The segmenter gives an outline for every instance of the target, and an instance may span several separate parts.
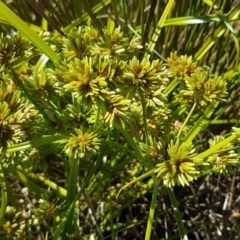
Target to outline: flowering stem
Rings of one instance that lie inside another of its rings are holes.
[[[212,101],[207,108],[203,113],[202,115],[196,122],[188,132],[184,138],[184,140],[183,141],[187,143],[191,142],[197,135],[200,131],[202,131],[205,125],[209,123],[209,119],[210,119],[214,111],[217,107],[219,103],[219,101]]]
[[[176,77],[174,80],[170,82],[170,83],[166,88],[164,91],[165,95],[168,96],[174,89],[179,83],[179,81]]]
[[[100,109],[101,108],[98,108],[97,113],[96,119],[95,122],[95,126],[94,124],[95,128],[99,123]]]
[[[70,160],[70,169],[68,181],[67,193],[67,197],[70,203],[71,202],[74,200],[74,199],[76,195],[76,191],[78,178],[79,164],[79,159],[76,159],[72,157]]]
[[[154,215],[156,203],[157,196],[159,184],[159,181],[155,181],[154,186],[152,198],[151,203],[149,214],[147,226],[145,237],[145,240],[149,240],[151,237],[152,227]]]
[[[17,170],[21,171],[24,175],[30,179],[35,180],[39,182],[41,182],[46,185],[50,188],[54,190],[61,196],[66,196],[67,194],[67,190],[64,188],[58,185],[54,182],[46,178],[46,177],[39,174],[36,174],[30,171],[23,168],[19,165],[15,168],[17,168]]]
[[[88,186],[91,179],[99,167],[101,162],[102,162],[103,157],[105,156],[108,149],[108,147],[106,144],[101,151],[95,163],[89,173],[85,180],[82,184],[80,189],[76,195],[75,193],[75,197],[74,199],[71,203],[63,218],[58,226],[54,236],[53,239],[54,240],[58,240],[61,233],[65,227],[65,225],[69,222],[70,222],[69,218],[71,218],[71,215],[74,210],[74,208],[76,204],[80,198],[82,194],[86,188]]]
[[[2,167],[1,163],[0,165],[0,178],[1,194],[2,196],[1,197],[2,199],[0,211],[0,221],[1,223],[4,216],[6,210],[7,204],[7,189],[5,179],[4,173]]]
[[[179,132],[178,133],[177,138],[179,138],[184,128],[192,115],[197,105],[197,103],[195,102],[190,112],[184,122]]]
[[[32,191],[35,192],[38,196],[42,196],[40,195],[44,194],[44,190],[38,185],[31,181],[27,175],[25,175],[25,172],[23,172],[20,170],[21,168],[17,166],[17,167],[9,165],[7,168],[8,171],[17,179],[23,184],[27,187]]]
[[[153,167],[150,160],[149,155],[150,157],[149,150],[148,135],[147,127],[146,114],[146,107],[145,100],[143,94],[141,90],[139,90],[139,92],[141,99],[143,114],[144,130],[145,134],[145,138],[147,149],[147,157],[146,161],[147,165],[146,167],[149,169],[153,168]]]
[[[237,135],[236,134],[232,134],[232,135],[225,139],[215,145],[211,147],[205,151],[193,157],[204,159],[220,150],[221,148],[225,146],[229,143],[233,141],[237,138]]]
[[[70,203],[74,202],[75,196],[78,194],[76,193],[77,189],[78,176],[79,168],[79,159],[74,159],[76,158],[72,157],[70,159],[70,170],[68,176],[68,180],[67,195],[67,199],[69,203]],[[66,226],[65,227],[70,229],[71,227],[74,216],[74,208],[73,208],[66,222]]]
[[[150,56],[150,54],[153,50],[155,46],[160,35],[161,30],[168,15],[171,11],[171,10],[174,5],[175,1],[171,0],[169,0],[168,3],[165,8],[158,23],[154,33],[148,46],[148,48],[146,52],[144,57],[148,59]]]
[[[188,240],[187,234],[185,229],[183,223],[180,211],[179,210],[177,201],[174,193],[172,188],[167,187],[166,190],[167,188],[168,195],[170,199],[174,214],[179,230],[180,238],[182,240]]]

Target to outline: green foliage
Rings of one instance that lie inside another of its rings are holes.
[[[13,207],[7,206],[5,214],[0,226],[0,235],[2,238],[3,239],[13,239],[13,237],[19,237],[21,234],[24,228],[24,222],[21,215],[22,215],[21,212],[17,212],[15,208]]]
[[[52,4],[46,1],[46,8],[57,16],[62,25],[67,22],[58,15],[62,12],[69,17],[69,27],[57,32],[52,31],[31,35],[31,29],[18,22],[16,17],[11,20],[2,13],[24,36],[17,32],[13,34],[1,34],[0,41],[0,167],[2,206],[0,212],[0,234],[2,238],[12,239],[16,236],[23,238],[27,236],[34,237],[35,227],[42,239],[89,239],[91,234],[97,239],[104,239],[109,232],[113,240],[120,232],[148,221],[145,238],[150,240],[152,227],[160,219],[154,214],[157,201],[157,193],[160,188],[163,196],[166,190],[171,202],[175,219],[178,225],[180,239],[186,239],[186,231],[174,192],[176,186],[187,187],[212,173],[225,175],[232,174],[238,164],[239,131],[236,127],[233,132],[228,128],[225,135],[218,131],[210,136],[206,128],[212,120],[221,119],[225,110],[233,103],[228,99],[232,94],[232,88],[238,84],[239,70],[238,62],[232,56],[234,50],[225,57],[218,53],[218,45],[211,50],[215,53],[198,52],[196,57],[170,52],[176,49],[194,55],[189,49],[199,49],[200,41],[195,33],[200,32],[200,38],[215,30],[216,26],[206,27],[196,25],[192,35],[185,29],[182,37],[174,27],[174,20],[178,19],[178,24],[186,24],[197,19],[192,18],[180,20],[176,17],[182,13],[174,8],[173,1],[169,1],[162,15],[156,10],[156,18],[151,22],[144,14],[144,1],[141,1],[141,9],[131,9],[133,16],[124,20],[130,24],[123,25],[119,16],[122,9],[127,17],[126,1],[120,1],[118,6],[109,8],[112,19],[108,21],[108,28],[101,27],[105,20],[99,20],[94,14],[107,6],[110,1],[103,1],[91,9],[87,0],[84,6],[89,16],[83,24],[70,23],[71,18],[80,17],[76,22],[82,21],[81,12],[72,7],[70,17],[64,11],[65,3],[58,4],[55,11]],[[147,193],[152,193],[149,216],[145,216],[130,225],[123,221],[115,223],[124,209],[143,199]],[[28,218],[24,219],[19,212],[20,207],[14,200],[15,188],[7,190],[13,177],[30,191],[31,195],[24,194],[25,199],[30,199],[31,204]],[[219,17],[236,39],[237,35],[231,24],[236,19],[232,13],[240,6],[235,6],[227,19],[221,12],[217,12],[215,18]],[[201,9],[200,3],[191,3],[191,6],[181,6],[189,15],[195,9]],[[151,43],[145,45],[146,39],[140,39],[145,30]],[[176,34],[184,47],[174,47],[175,41]],[[150,21],[150,29],[145,28],[144,19]],[[212,55],[222,62],[217,67]],[[80,9],[77,1],[70,1],[72,5]],[[172,18],[165,20],[172,10]],[[209,39],[210,45],[217,41]],[[164,37],[159,39],[162,30]],[[23,4],[22,8],[26,10],[27,6]],[[128,189],[118,194],[121,189]],[[235,40],[236,54],[238,48]],[[207,55],[199,62],[201,56]],[[204,16],[209,20],[211,16]]]

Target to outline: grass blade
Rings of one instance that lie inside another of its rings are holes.
[[[13,12],[2,2],[0,0],[0,15],[14,27],[19,31],[26,37],[30,40],[29,41],[33,43],[34,45],[54,62],[54,61],[58,61],[59,59],[58,55],[43,41],[38,35],[29,28],[27,24],[23,21]]]

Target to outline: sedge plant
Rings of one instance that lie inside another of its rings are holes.
[[[84,6],[87,13],[83,16],[79,16],[77,3],[75,1],[75,21],[59,31],[34,31],[29,27],[2,2],[0,2],[0,14],[2,19],[17,29],[13,34],[2,33],[0,41],[0,134],[1,159],[0,166],[1,194],[0,225],[0,236],[5,239],[24,238],[39,236],[43,239],[114,239],[121,232],[138,227],[144,223],[146,227],[143,235],[146,240],[154,237],[153,230],[159,220],[156,213],[159,197],[168,196],[177,226],[177,238],[188,239],[188,233],[192,229],[187,229],[175,191],[176,187],[189,188],[196,181],[211,174],[221,174],[225,176],[234,173],[235,166],[239,165],[238,156],[240,129],[236,126],[223,135],[207,136],[203,145],[199,143],[199,139],[205,132],[206,127],[218,119],[228,107],[228,98],[232,90],[228,83],[229,77],[233,77],[232,85],[237,84],[239,48],[234,25],[240,6],[235,6],[227,16],[209,0],[204,2],[216,10],[216,14],[201,19],[221,22],[214,33],[194,55],[190,56],[173,51],[166,55],[154,52],[163,28],[178,23],[185,25],[196,19],[175,17],[171,16],[175,1],[168,1],[156,23],[152,22],[150,29],[145,29],[143,23],[140,27],[127,24],[124,32],[119,23],[121,19],[117,14],[115,19],[109,19],[106,28],[96,17],[97,12],[107,7],[111,1],[100,1],[92,9],[86,0]],[[204,64],[207,52],[226,31],[230,31],[238,55],[226,71],[222,72]],[[151,193],[148,215],[130,222],[118,220],[122,210]],[[22,193],[30,204],[23,213],[19,204],[13,204],[16,191],[24,187],[26,192]],[[148,44],[141,36],[140,28],[151,36]],[[169,30],[164,41],[175,42]],[[127,7],[124,0],[120,6],[127,17]],[[17,186],[11,189],[13,179],[17,180]],[[144,12],[140,10],[141,18],[145,19]]]

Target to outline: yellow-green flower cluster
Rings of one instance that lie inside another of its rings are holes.
[[[199,159],[194,158],[194,150],[191,143],[182,143],[181,145],[178,139],[175,144],[172,140],[170,143],[168,149],[169,160],[163,162],[156,165],[156,172],[158,177],[162,179],[165,186],[169,187],[173,187],[176,185],[183,185],[181,186],[189,185],[189,183],[196,179],[200,176],[199,165],[203,162]]]
[[[119,126],[124,126],[127,119],[128,119],[128,115],[130,103],[131,101],[127,99],[124,99],[122,96],[118,95],[113,95],[109,97],[111,98],[110,99],[107,104],[107,109],[104,118],[106,122],[110,124],[110,128],[111,127],[114,125]]]
[[[89,108],[79,100],[76,100],[74,103],[70,104],[69,103],[63,111],[63,114],[62,119],[66,128],[66,129],[71,128],[81,128],[79,127],[89,128],[94,122],[90,121],[93,117],[94,112],[92,108]],[[94,119],[93,119],[94,121],[96,120]]]
[[[58,40],[60,44],[63,44],[63,55],[68,61],[77,58],[81,59],[87,56],[94,56],[115,59],[119,58],[123,59],[127,59],[129,56],[133,56],[136,51],[142,48],[139,37],[134,37],[130,40],[124,36],[119,27],[110,31],[105,29],[103,29],[101,33],[96,29],[92,27],[78,27],[71,30],[68,34],[67,38],[59,39]]]
[[[48,193],[45,193],[43,194],[41,199],[39,199],[38,204],[38,206],[32,209],[32,211],[34,215],[35,224],[40,224],[45,221],[49,220],[53,221],[52,220],[58,221],[57,220],[61,214],[61,213],[65,208],[66,210],[65,200],[61,197],[59,197],[56,193],[52,192]]]
[[[2,149],[6,148],[9,143],[17,142],[20,140],[21,136],[21,131],[20,127],[16,124],[14,123],[22,121],[23,115],[21,111],[24,107],[23,102],[20,97],[21,92],[18,90],[16,90],[12,82],[9,81],[8,84],[1,82],[0,85],[0,149]]]
[[[185,76],[189,75],[194,72],[197,66],[196,62],[193,62],[192,57],[186,56],[186,55],[178,57],[176,52],[172,53],[171,53],[169,58],[167,60],[167,65],[170,69],[173,77],[176,77],[180,79],[184,79]]]
[[[94,41],[94,44],[92,44],[91,53],[92,55],[101,56],[112,59],[116,59],[120,58],[125,60],[134,55],[138,50],[142,48],[141,44],[140,43],[140,39],[137,37],[133,37],[129,42],[129,38],[124,37],[123,32],[121,32],[120,27],[119,27],[115,29],[110,31],[105,29],[103,29],[103,38],[99,38],[98,41]]]
[[[80,98],[84,100],[91,98],[93,102],[95,98],[100,98],[101,94],[100,90],[105,87],[107,86],[107,84],[105,80],[105,78],[98,74],[98,72],[94,69],[93,60],[92,58],[87,58],[87,57],[82,60],[77,59],[64,67],[68,68],[67,69],[67,71],[63,73],[62,78],[63,76],[63,86],[67,91],[72,92],[76,98]]]
[[[212,168],[211,171],[212,171],[219,174],[226,174],[233,173],[233,166],[239,164],[239,160],[237,155],[233,149],[234,147],[230,142],[223,147],[216,153],[207,158],[209,163]],[[214,147],[215,145],[224,140],[224,137],[222,136],[215,136],[214,139],[211,139],[209,140],[210,148]]]
[[[26,89],[30,92],[33,99],[38,102],[40,101],[44,101],[43,102],[48,99],[52,99],[55,95],[56,97],[55,91],[56,93],[56,84],[55,80],[51,77],[44,71],[40,72],[42,73],[34,72],[32,76],[33,77],[25,78],[25,85]]]
[[[131,60],[130,60],[129,64],[126,64],[124,72],[122,79],[123,79],[123,84],[122,86],[123,90],[127,97],[131,97],[135,95],[139,90],[145,92],[143,93],[148,93],[155,90],[155,87],[158,87],[158,92],[155,92],[155,96],[152,97],[156,99],[159,97],[159,93],[161,98],[159,99],[164,98],[163,95],[164,94],[160,94],[161,85],[166,85],[167,81],[168,82],[166,69],[164,65],[158,60],[155,60],[151,62],[148,60],[144,58],[141,62],[135,57]]]
[[[201,105],[205,105],[215,99],[219,100],[223,100],[223,98],[227,96],[226,87],[226,82],[220,77],[214,77],[209,76],[209,72],[208,69],[199,67],[190,75],[192,76],[186,76],[185,79],[187,89],[185,89],[180,92],[180,96],[181,94],[188,99],[189,99],[201,104]]]
[[[72,29],[68,34],[68,37],[63,39],[64,46],[63,49],[64,58],[68,59],[66,60],[71,60],[77,57],[78,58],[84,57],[87,56],[90,50],[91,46],[91,38],[87,31],[86,32],[86,28],[84,28],[80,27],[76,29]]]
[[[100,145],[101,141],[98,136],[98,134],[91,130],[84,132],[80,129],[75,129],[75,134],[70,134],[72,135],[67,141],[66,145],[64,146],[64,150],[67,155],[67,156],[75,158],[84,158],[88,159],[92,156],[96,154],[100,148]]]
[[[142,106],[139,91],[141,91],[143,96],[146,100],[146,104],[150,119],[153,112],[163,108],[166,100],[163,92],[168,81],[168,76],[166,66],[158,60],[151,61],[146,59],[139,61],[135,56],[137,50],[141,48],[139,39],[135,37],[131,39],[124,37],[119,28],[111,31],[107,30],[103,30],[103,35],[97,30],[92,27],[82,27],[77,29],[73,29],[69,34],[69,39],[63,38],[63,53],[59,53],[66,59],[58,63],[56,69],[48,71],[49,73],[57,83],[57,90],[61,96],[71,96],[74,101],[78,101],[92,111],[86,122],[94,124],[98,123],[111,128],[119,126],[129,126],[130,116],[134,111],[138,111],[142,112]],[[72,108],[69,119],[73,124],[73,119],[78,120],[74,112],[77,108]],[[69,106],[68,104],[68,110],[63,109],[64,122],[67,122]],[[77,128],[78,123],[71,125]],[[96,116],[95,122],[91,120]]]
[[[6,210],[0,225],[0,237],[3,239],[14,239],[14,237],[15,237],[19,238],[24,229],[24,223],[21,212],[17,212],[17,211],[14,207],[10,206],[7,206]]]
[[[0,63],[1,61],[0,68],[0,73],[5,74],[15,65],[25,60],[30,56],[33,57],[33,48],[30,42],[23,36],[19,33],[15,35],[10,37],[8,36],[6,37],[1,34],[0,39]]]

